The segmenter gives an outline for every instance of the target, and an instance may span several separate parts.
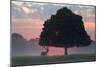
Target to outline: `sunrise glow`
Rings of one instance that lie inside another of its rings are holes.
[[[73,12],[81,16],[82,16],[83,20],[82,18],[84,25],[84,27],[86,31],[91,38],[91,39],[95,41],[95,25],[96,27],[95,23],[96,25],[95,18],[95,7],[92,6],[92,7],[77,5],[79,6],[65,5],[67,4],[62,5],[64,4],[60,5],[58,4],[39,3],[23,2],[16,2],[18,1],[14,2],[16,1],[12,2],[12,6],[13,6],[11,10],[12,14],[11,15],[11,33],[17,33],[21,35],[28,41],[31,39],[41,38],[40,37],[40,36],[43,26],[44,22],[51,17],[51,15],[55,14],[57,10],[65,6],[72,10],[72,12]],[[48,53],[49,56],[59,55],[63,55],[64,53],[64,48],[49,47],[50,51]],[[76,51],[77,52],[78,50],[74,47],[75,48],[70,48],[69,51],[70,53],[68,54],[70,54]]]

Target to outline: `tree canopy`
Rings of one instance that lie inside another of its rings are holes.
[[[51,15],[50,19],[47,19],[44,24],[44,28],[42,30],[40,37],[39,44],[42,46],[48,46],[63,47],[69,47],[78,46],[76,47],[82,46],[86,46],[90,44],[92,40],[91,41],[90,37],[85,30],[84,25],[82,20],[82,16],[74,14],[71,10],[66,7],[62,7],[64,8],[59,9],[56,13],[55,15]]]

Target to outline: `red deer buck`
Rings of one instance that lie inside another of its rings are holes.
[[[41,56],[47,56],[47,54],[49,50],[48,46],[46,49],[46,51],[41,52]]]

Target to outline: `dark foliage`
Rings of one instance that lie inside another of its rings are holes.
[[[82,17],[73,13],[73,12],[66,7],[62,7],[64,8],[59,9],[56,14],[51,16],[51,18],[45,21],[43,30],[42,31],[40,37],[39,44],[42,46],[49,46],[62,47],[66,47],[66,48],[75,46],[79,47],[80,46],[86,46],[90,44],[91,42],[90,36],[89,36],[85,30],[82,19]]]

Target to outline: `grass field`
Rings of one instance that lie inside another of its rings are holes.
[[[48,64],[52,64],[61,63],[66,63],[79,62],[83,62],[96,61],[96,55],[94,54],[88,54],[84,55],[71,55],[57,56],[35,56],[37,57],[33,56],[35,57],[31,56],[19,57],[12,57],[11,60],[11,65],[12,67],[21,66],[34,65]]]

